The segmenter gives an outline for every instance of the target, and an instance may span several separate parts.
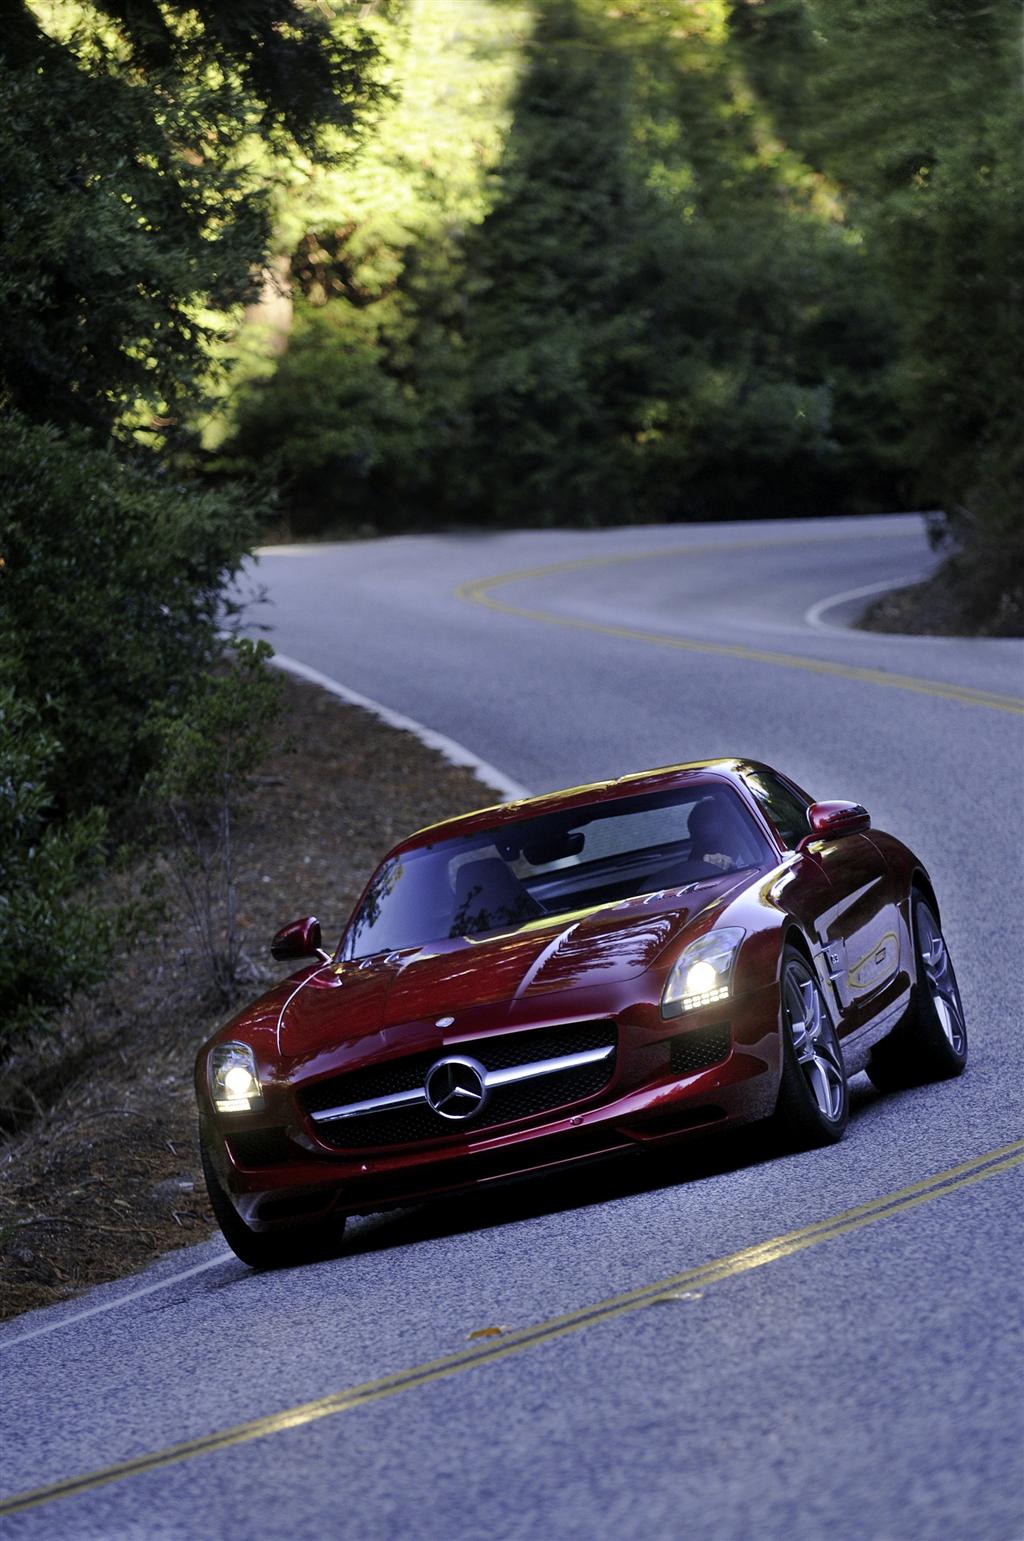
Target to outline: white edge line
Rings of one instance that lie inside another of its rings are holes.
[[[362,708],[390,726],[409,733],[425,746],[436,751],[450,764],[472,770],[481,782],[499,794],[503,801],[515,801],[531,794],[526,787],[508,777],[492,764],[480,758],[467,748],[451,738],[344,685],[315,669],[283,654],[275,653],[270,662],[285,672],[322,688],[349,704]]]
[[[7,1349],[91,1317],[104,1313],[130,1301],[146,1296],[156,1291],[210,1269],[236,1260],[231,1252],[226,1251],[214,1258],[181,1271],[148,1285],[127,1292],[112,1300],[75,1312],[64,1315],[58,1320],[0,1340],[0,1352]]]
[[[514,801],[529,795],[528,789],[450,738],[347,687],[318,671],[285,655],[275,653],[271,663],[285,672],[319,686],[347,703],[368,711],[390,726],[409,733],[425,746],[435,750],[450,764],[472,770],[480,781],[498,793],[506,801]],[[0,1351],[7,1349],[107,1311],[232,1260],[233,1254],[226,1252],[213,1259],[173,1274],[152,1284],[119,1295],[116,1299],[61,1316],[58,1320],[10,1337],[0,1337]]]
[[[912,576],[892,577],[827,596],[808,608],[804,615],[804,623],[816,630],[853,636],[877,637],[878,633],[862,633],[851,627],[832,624],[821,619],[825,612],[848,601],[889,590],[895,591],[924,581],[928,574]]]

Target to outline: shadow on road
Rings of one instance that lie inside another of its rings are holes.
[[[481,1190],[458,1194],[410,1208],[370,1216],[358,1223],[358,1231],[350,1232],[341,1251],[346,1255],[376,1252],[500,1226],[699,1182],[784,1160],[786,1153],[766,1125],[754,1125],[740,1130],[713,1134],[668,1149],[619,1152],[555,1174],[534,1173]],[[851,1083],[851,1116],[856,1117],[881,1098],[864,1076]]]
[[[402,1209],[357,1218],[321,1260],[381,1252],[490,1229],[685,1186],[802,1157],[802,1153],[790,1153],[766,1124],[756,1124],[739,1130],[711,1134],[656,1151],[643,1148],[618,1152],[557,1172],[538,1172],[497,1182],[491,1187],[446,1196]],[[886,1099],[860,1074],[850,1085],[851,1117],[862,1124],[872,1108]],[[203,1281],[203,1294],[229,1289],[260,1276],[245,1265],[225,1257],[226,1270]],[[152,1309],[179,1303],[172,1295]],[[292,1265],[298,1268],[308,1266],[308,1260]]]

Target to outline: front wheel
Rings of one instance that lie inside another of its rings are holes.
[[[951,959],[936,915],[930,903],[917,891],[912,894],[911,915],[917,975],[907,1014],[890,1035],[873,1048],[867,1067],[870,1079],[881,1090],[894,1090],[960,1075],[967,1064],[968,1043],[964,1012]]]
[[[201,1155],[204,1178],[214,1215],[225,1238],[235,1255],[249,1266],[259,1269],[274,1269],[319,1260],[336,1252],[341,1242],[345,1222],[344,1216],[327,1224],[299,1226],[278,1232],[255,1232],[242,1220],[221,1184],[205,1145],[201,1141]]]
[[[838,1037],[815,974],[801,952],[789,944],[784,948],[780,980],[782,1056],[782,1073],[774,1120],[775,1128],[789,1147],[804,1148],[833,1143],[842,1138],[849,1118],[849,1102],[847,1078]]]

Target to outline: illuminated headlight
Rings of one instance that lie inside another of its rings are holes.
[[[242,1112],[255,1111],[263,1107],[262,1089],[257,1074],[253,1052],[248,1046],[240,1043],[227,1043],[214,1046],[209,1056],[208,1069],[211,1094],[216,1109],[220,1112]]]
[[[725,1000],[729,997],[734,959],[745,933],[740,928],[726,928],[708,933],[687,946],[673,967],[663,993],[661,1008],[663,1017],[671,1017]]]

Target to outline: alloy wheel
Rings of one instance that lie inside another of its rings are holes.
[[[838,1039],[824,1007],[816,981],[794,964],[787,972],[784,997],[787,1020],[797,1063],[821,1116],[833,1123],[841,1116],[844,1104],[846,1079]]]
[[[924,975],[923,982],[931,999],[937,1019],[948,1042],[956,1054],[962,1056],[966,1046],[966,1030],[962,1008],[946,945],[937,921],[927,905],[921,902],[916,909],[919,953]]]

